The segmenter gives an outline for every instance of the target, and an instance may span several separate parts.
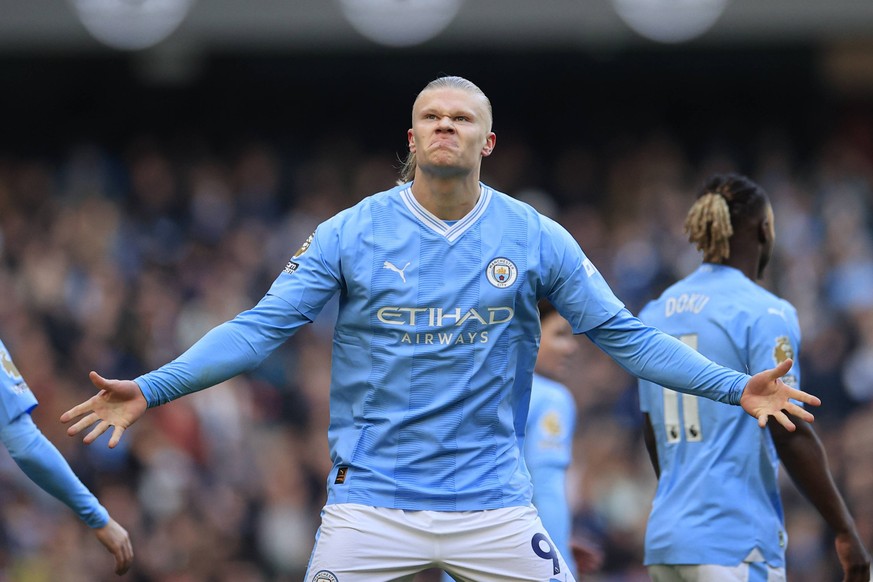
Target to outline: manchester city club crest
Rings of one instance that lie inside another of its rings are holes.
[[[505,288],[510,286],[516,281],[518,274],[518,270],[514,263],[508,259],[500,257],[495,259],[490,262],[486,270],[486,275],[489,282],[497,288]]]
[[[315,582],[338,582],[338,578],[331,572],[326,570],[322,570],[317,572],[312,580]]]

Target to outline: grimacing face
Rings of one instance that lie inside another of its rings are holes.
[[[491,130],[491,117],[483,95],[456,88],[436,88],[423,91],[415,101],[412,114],[412,128],[407,131],[410,151],[415,153],[417,165],[424,171],[443,177],[466,174],[478,168],[482,157],[490,155],[496,140],[495,134]]]

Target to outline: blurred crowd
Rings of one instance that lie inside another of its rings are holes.
[[[392,187],[397,177],[398,151],[336,136],[304,148],[257,139],[230,147],[189,136],[138,136],[113,146],[84,140],[51,155],[0,154],[0,335],[40,403],[32,416],[114,517],[130,531],[137,558],[129,582],[295,582],[301,580],[313,542],[330,464],[326,437],[333,306],[250,373],[148,412],[112,450],[105,435],[89,447],[66,436],[58,415],[93,394],[89,369],[111,378],[133,378],[174,358],[210,328],[254,304],[318,223],[369,194]],[[701,261],[682,233],[683,219],[703,178],[714,171],[741,171],[765,186],[776,212],[777,248],[765,286],[791,301],[799,310],[804,337],[800,358],[803,388],[822,397],[816,425],[868,549],[873,543],[873,121],[851,115],[801,152],[777,129],[750,136],[741,154],[717,143],[689,145],[663,129],[618,136],[608,144],[567,143],[549,153],[517,135],[502,139],[483,167],[484,182],[530,203],[568,228],[632,312]],[[626,582],[649,579],[641,565],[643,533],[656,481],[642,442],[635,382],[582,336],[580,356],[568,382],[580,406],[571,489],[575,534],[601,547],[605,558],[602,569],[584,580]],[[0,582],[92,582],[112,579],[111,558],[70,511],[29,483],[5,452],[0,452]],[[791,582],[839,580],[834,550],[826,524],[786,479],[784,486],[789,540],[788,571]],[[398,128],[397,147],[402,150],[405,128]]]

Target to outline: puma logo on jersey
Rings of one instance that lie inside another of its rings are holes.
[[[780,316],[782,319],[786,319],[785,311],[784,307],[780,309],[776,309],[771,307],[767,309],[769,315],[770,314],[776,315]]]
[[[412,263],[407,262],[402,269],[397,267],[389,261],[384,261],[383,268],[396,272],[401,278],[404,283],[406,283],[406,280],[404,270]]]

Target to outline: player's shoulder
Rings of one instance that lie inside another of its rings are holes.
[[[322,223],[322,227],[341,229],[345,230],[345,226],[358,225],[366,222],[376,207],[385,208],[401,204],[401,192],[409,187],[409,184],[403,184],[365,197],[353,205],[342,210]]]
[[[785,299],[780,297],[768,290],[756,285],[758,288],[756,294],[757,301],[750,304],[749,309],[754,311],[759,320],[764,318],[777,317],[783,320],[788,324],[792,326],[798,326],[798,316],[796,308],[792,303]]]
[[[483,192],[485,192],[491,197],[490,205],[503,214],[514,216],[536,223],[549,224],[555,223],[552,219],[541,213],[538,210],[528,203],[484,184],[482,184]]]
[[[375,207],[392,207],[402,205],[401,193],[410,188],[410,183],[396,185],[389,189],[366,196],[356,204],[348,208],[341,213],[352,214],[358,214],[371,211]]]
[[[648,301],[639,311],[638,317],[644,321],[654,313],[662,311],[661,305],[669,298],[677,296],[687,292],[688,285],[687,276],[671,284],[662,291],[654,298]]]
[[[722,270],[722,277],[713,281],[712,290],[713,294],[718,296],[717,306],[727,315],[736,314],[744,314],[745,321],[760,320],[776,316],[782,319],[790,325],[796,325],[798,318],[796,308],[787,300],[777,295],[735,269],[723,266],[718,268]]]

